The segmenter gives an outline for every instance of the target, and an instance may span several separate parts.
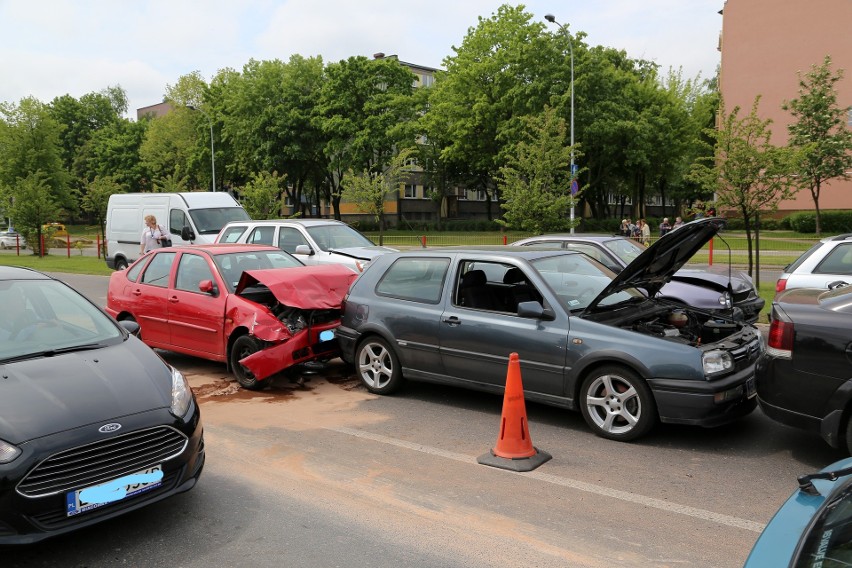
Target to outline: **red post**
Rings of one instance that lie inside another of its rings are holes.
[[[20,239],[21,239],[20,234],[16,234],[16,250],[17,256],[20,256],[20,252],[21,248]]]
[[[40,238],[39,256],[42,257],[45,255],[44,247],[45,243],[44,236],[42,233],[39,238]]]
[[[70,258],[70,234],[66,233],[66,241],[67,253],[67,257]]]
[[[503,245],[507,245],[507,237],[504,233],[503,238]]]
[[[100,260],[101,256],[101,245],[100,236],[99,232],[96,236],[97,248],[97,256]]]
[[[713,239],[712,237],[709,243],[709,265],[712,266],[713,264]]]
[[[425,235],[424,235],[422,236],[421,237],[421,244],[423,248],[426,248],[427,244],[426,246],[427,239]]]

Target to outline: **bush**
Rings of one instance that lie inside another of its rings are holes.
[[[848,210],[828,210],[821,212],[821,227],[822,233],[847,233],[852,232],[852,211]],[[812,211],[793,213],[783,220],[789,224],[790,229],[799,233],[812,234],[816,233],[816,213]]]

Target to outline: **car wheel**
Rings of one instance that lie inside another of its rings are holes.
[[[400,387],[402,380],[400,365],[396,354],[386,341],[379,337],[374,336],[367,339],[359,345],[356,356],[356,371],[359,377],[369,391],[378,394],[391,394]]]
[[[263,349],[260,341],[249,335],[244,335],[236,339],[232,347],[230,357],[230,362],[232,370],[240,386],[249,390],[262,390],[266,385],[266,383],[255,378],[251,371],[239,363],[240,360]]]
[[[624,441],[634,440],[647,433],[657,421],[656,409],[653,397],[646,383],[633,372],[621,366],[607,366],[595,370],[583,381],[580,394],[580,407],[584,418],[596,435],[613,440]]]
[[[126,270],[128,267],[128,263],[126,259],[122,258],[118,258],[115,262],[115,270],[118,271]]]
[[[7,248],[7,246],[5,242],[4,241],[0,241],[0,249],[6,250]]]

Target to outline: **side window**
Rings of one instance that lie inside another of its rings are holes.
[[[179,236],[183,227],[189,225],[189,222],[185,213],[185,212],[179,209],[171,209],[169,217],[169,233]]]
[[[142,276],[141,283],[162,287],[167,287],[169,283],[169,276],[175,253],[161,253],[154,256],[148,264]]]
[[[175,286],[176,289],[184,290],[194,292],[199,292],[199,283],[204,280],[214,280],[213,275],[205,259],[198,255],[184,253],[179,260]]]
[[[272,245],[274,236],[274,227],[262,227],[256,227],[249,235],[246,242],[254,244]]]
[[[298,229],[290,227],[280,227],[277,246],[281,249],[292,254],[294,253],[297,246],[302,245],[308,245],[308,242]]]
[[[234,243],[239,242],[240,238],[246,230],[246,226],[242,225],[238,225],[236,226],[232,226],[225,229],[223,231],[221,238],[219,238],[218,242],[225,243]]]
[[[824,274],[833,274],[852,275],[852,243],[844,243],[836,246],[815,269],[813,273]]]
[[[376,288],[376,293],[379,295],[432,304],[437,304],[440,300],[450,260],[446,258],[401,258],[394,262],[385,273]]]
[[[454,304],[467,308],[516,314],[519,303],[531,301],[543,302],[542,296],[529,281],[523,270],[518,267],[495,262],[466,261],[462,263]]]
[[[142,269],[146,262],[138,262],[127,271],[126,278],[131,282],[136,282]]]

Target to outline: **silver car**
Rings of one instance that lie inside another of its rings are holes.
[[[26,243],[22,235],[14,231],[0,232],[0,249],[14,249],[19,246],[21,249],[26,248]]]
[[[738,419],[755,409],[754,366],[763,348],[759,330],[737,318],[725,318],[704,310],[663,300],[656,295],[674,273],[724,225],[723,219],[704,219],[682,227],[678,239],[662,239],[644,251],[618,275],[580,252],[520,247],[422,249],[381,255],[350,287],[337,336],[344,361],[354,365],[361,381],[372,393],[389,394],[402,387],[404,379],[426,381],[497,393],[503,392],[509,355],[519,353],[526,398],[581,412],[590,428],[604,438],[626,441],[645,435],[658,421],[712,427]]]
[[[852,283],[852,234],[845,234],[823,239],[801,255],[797,260],[785,267],[776,284],[776,294],[788,289],[801,288],[814,288],[831,289]]]

